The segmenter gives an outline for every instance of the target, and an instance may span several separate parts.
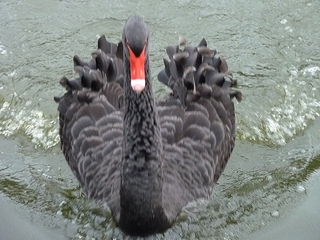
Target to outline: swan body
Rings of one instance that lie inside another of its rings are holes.
[[[78,56],[74,57],[75,69],[79,74],[78,78],[70,80],[65,77],[59,82],[68,90],[62,97],[57,97],[59,115],[61,147],[69,166],[80,183],[85,194],[90,198],[108,205],[117,224],[125,232],[131,235],[147,235],[164,231],[171,226],[182,208],[188,203],[200,198],[209,198],[214,185],[223,171],[233,149],[235,140],[235,114],[232,98],[241,99],[241,93],[230,89],[236,83],[228,73],[227,63],[223,58],[215,56],[215,51],[208,49],[204,38],[197,47],[184,46],[185,40],[181,40],[179,46],[169,46],[167,50],[168,58],[163,60],[165,67],[158,75],[159,81],[171,88],[172,94],[156,102],[153,95],[148,53],[149,33],[146,25],[141,17],[131,16],[125,24],[121,41],[117,45],[107,41],[103,35],[98,41],[98,49],[89,63],[83,62]]]

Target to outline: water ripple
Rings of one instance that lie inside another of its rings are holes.
[[[41,111],[33,109],[29,109],[26,107],[19,108],[17,109],[11,106],[9,102],[4,102],[0,109],[0,134],[6,136],[11,136],[17,134],[22,133],[29,137],[36,147],[40,146],[46,149],[50,148],[54,146],[59,142],[58,129],[56,122],[56,120],[44,115]],[[30,106],[30,101],[25,104]]]
[[[240,138],[252,141],[258,141],[269,144],[282,145],[286,144],[287,141],[306,128],[310,122],[320,116],[320,100],[318,94],[318,88],[316,83],[316,79],[319,74],[320,70],[319,66],[308,66],[299,70],[293,66],[290,70],[288,79],[285,83],[276,85],[274,91],[278,91],[280,96],[279,102],[275,104],[268,109],[262,109],[254,113],[253,116],[244,114],[240,116],[238,133]]]

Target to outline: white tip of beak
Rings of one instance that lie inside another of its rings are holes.
[[[131,79],[131,86],[134,91],[138,93],[141,93],[142,89],[143,91],[145,87],[145,79]]]

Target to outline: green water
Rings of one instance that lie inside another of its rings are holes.
[[[99,208],[85,198],[67,165],[59,148],[57,105],[53,101],[53,96],[62,94],[64,90],[57,83],[62,76],[74,77],[72,57],[76,54],[89,61],[99,35],[104,34],[112,41],[120,40],[123,23],[130,14],[137,13],[145,17],[151,31],[150,57],[156,95],[162,97],[168,90],[156,82],[156,76],[162,66],[162,58],[165,54],[165,46],[177,43],[179,34],[185,36],[190,44],[197,44],[203,36],[207,38],[210,47],[217,49],[220,55],[225,56],[244,96],[243,101],[235,104],[238,128],[236,147],[226,169],[215,189],[212,200],[191,205],[180,216],[174,226],[165,233],[151,236],[150,239],[299,239],[317,239],[320,234],[320,188],[320,129],[320,26],[320,1],[233,1],[186,1],[113,1],[37,0],[21,1],[1,0],[0,5],[0,210],[0,239],[43,239],[43,235],[50,239],[128,239],[114,224],[109,211]]]

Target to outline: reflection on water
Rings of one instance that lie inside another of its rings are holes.
[[[26,210],[31,217],[34,224],[51,229],[58,235],[73,239],[126,239],[113,222],[109,211],[87,200],[82,194],[59,149],[57,105],[53,102],[53,96],[60,96],[64,90],[57,84],[62,75],[73,76],[72,55],[77,54],[84,59],[90,59],[90,54],[96,47],[97,36],[104,34],[111,40],[116,42],[120,39],[123,22],[130,13],[137,12],[144,16],[151,30],[150,59],[158,98],[169,91],[155,81],[161,67],[166,45],[176,44],[179,35],[185,36],[191,44],[197,44],[202,37],[206,37],[210,46],[217,49],[220,55],[225,56],[244,96],[243,102],[236,104],[238,130],[237,135],[238,143],[226,170],[215,189],[212,200],[191,205],[179,217],[174,226],[165,233],[149,238],[162,239],[240,239],[249,233],[257,230],[282,217],[282,213],[307,197],[308,189],[305,183],[319,167],[320,143],[319,131],[320,97],[319,93],[320,79],[320,23],[318,17],[319,1],[270,1],[265,3],[241,1],[151,1],[147,2],[103,1],[44,1],[34,0],[25,2],[4,0],[0,4],[0,66],[0,196],[7,196],[13,204]]]

